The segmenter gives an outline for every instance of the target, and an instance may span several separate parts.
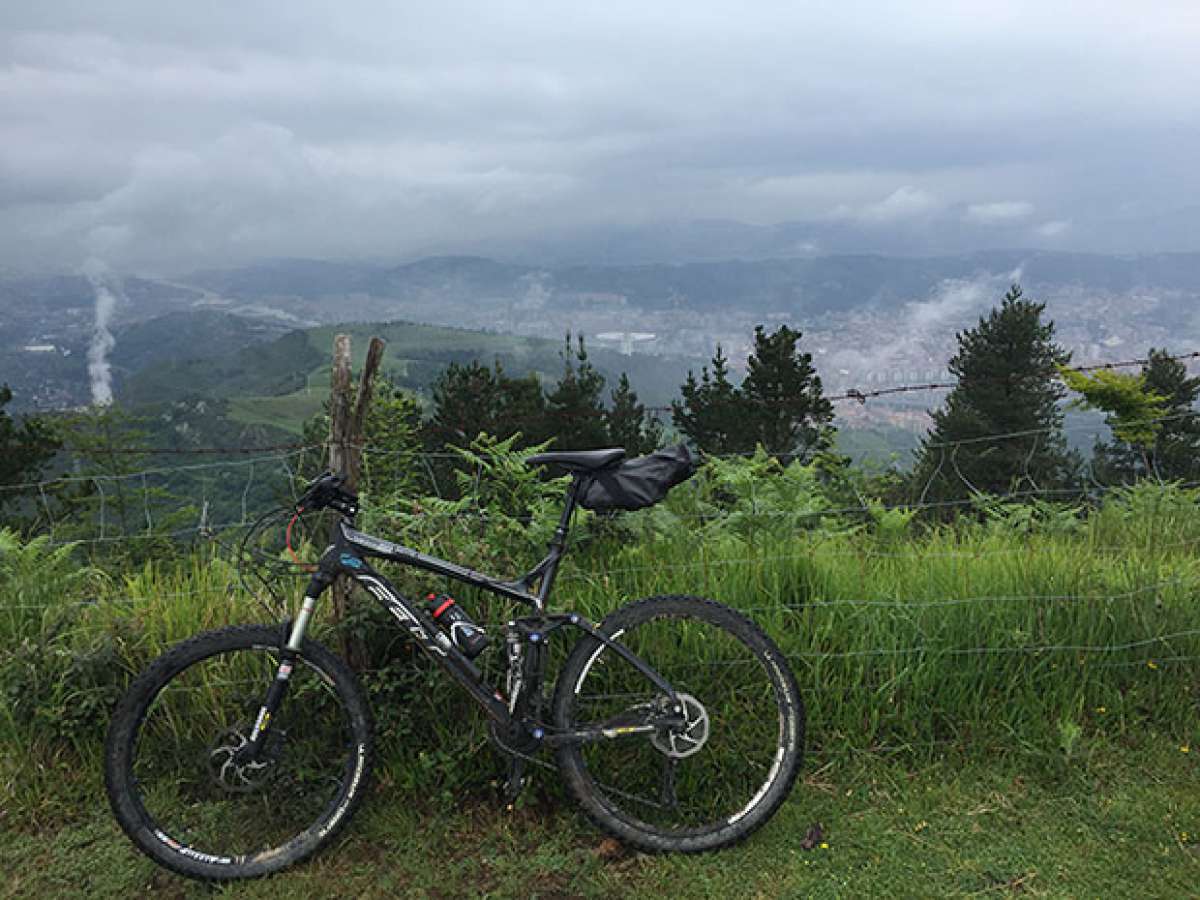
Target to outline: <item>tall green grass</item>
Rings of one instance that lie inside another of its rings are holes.
[[[833,504],[797,474],[795,484],[772,487],[774,494],[681,489],[659,508],[613,520],[588,517],[558,582],[554,607],[575,609],[597,619],[636,597],[681,593],[711,597],[748,613],[775,639],[794,664],[809,711],[809,744],[824,753],[896,752],[918,759],[947,754],[1022,754],[1057,765],[1083,758],[1097,745],[1154,740],[1196,743],[1200,694],[1200,512],[1195,491],[1150,485],[1114,494],[1091,510],[995,504],[955,523],[925,526],[899,510],[855,517],[831,511]],[[4,778],[27,809],[45,803],[50,789],[36,772],[99,768],[99,746],[111,707],[132,675],[172,644],[201,630],[268,618],[259,603],[239,589],[232,562],[213,550],[117,573],[83,564],[67,550],[0,531],[0,740],[11,771]],[[493,770],[480,718],[457,688],[416,654],[365,594],[341,628],[366,640],[371,670],[363,675],[380,723],[384,785],[455,790]],[[414,542],[425,536],[435,548],[483,546],[489,534],[457,521],[416,525],[384,517],[372,525],[395,527]],[[469,589],[460,598],[487,625],[520,611]],[[414,592],[441,588],[413,572],[400,572],[396,583]],[[500,640],[481,658],[486,671],[501,682]],[[532,550],[528,543],[492,556],[491,565]],[[336,646],[339,636],[322,617],[316,634]]]

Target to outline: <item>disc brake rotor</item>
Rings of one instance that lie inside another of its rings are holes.
[[[654,747],[671,758],[685,758],[698,752],[707,741],[710,731],[709,717],[703,705],[692,695],[684,693],[676,693],[682,706],[685,724],[679,728],[659,730],[652,735],[651,742]]]
[[[257,761],[238,762],[238,754],[249,742],[245,735],[249,726],[234,726],[221,734],[210,748],[208,754],[208,767],[211,779],[223,790],[233,793],[250,793],[257,790],[267,783],[275,769],[283,736],[281,731],[273,731],[268,737],[268,741]]]

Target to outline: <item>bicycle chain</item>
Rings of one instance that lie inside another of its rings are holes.
[[[499,729],[492,724],[489,729],[493,743],[499,748],[501,752],[511,757],[518,758],[522,760],[551,771],[557,771],[557,766],[553,764],[537,758],[528,754],[510,747],[503,741],[499,735]]]

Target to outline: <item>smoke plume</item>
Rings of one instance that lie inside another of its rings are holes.
[[[117,305],[120,288],[114,285],[107,267],[99,261],[89,260],[84,267],[84,273],[91,285],[95,296],[95,317],[93,333],[87,356],[92,401],[93,405],[100,407],[110,406],[113,400],[111,369],[108,357],[116,343],[109,327]]]

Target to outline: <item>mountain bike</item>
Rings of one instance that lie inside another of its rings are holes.
[[[684,447],[629,461],[622,449],[539,453],[529,463],[561,466],[573,477],[546,557],[517,580],[502,580],[355,529],[358,500],[340,477],[328,473],[309,484],[295,511],[330,510],[335,519],[329,544],[314,567],[296,617],[274,624],[240,625],[202,633],[169,649],[134,680],[114,711],[105,749],[105,787],[118,822],[139,850],[177,874],[214,881],[266,875],[303,860],[331,841],[344,828],[366,794],[373,758],[372,714],[354,671],[334,653],[306,635],[322,595],[343,575],[381,603],[413,641],[484,709],[494,743],[509,761],[505,795],[512,801],[525,783],[526,766],[549,750],[568,792],[596,825],[635,849],[686,853],[715,850],[744,839],[776,813],[793,786],[801,763],[805,713],[794,675],[776,644],[745,615],[715,602],[691,596],[657,596],[624,605],[597,624],[577,612],[550,612],[550,598],[575,508],[631,509],[652,504],[695,469]],[[426,603],[404,596],[371,563],[374,559],[414,567],[532,607],[532,614],[505,622],[503,644],[507,673],[503,688],[488,684],[472,658],[488,635],[463,615],[445,625],[445,600]],[[550,692],[546,668],[551,644],[568,634],[577,637]]]

